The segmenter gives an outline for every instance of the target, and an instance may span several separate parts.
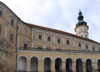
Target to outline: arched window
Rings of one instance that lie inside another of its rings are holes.
[[[2,16],[2,11],[0,9],[0,16]]]

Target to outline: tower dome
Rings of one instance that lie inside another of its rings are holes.
[[[81,10],[79,10],[78,22],[76,25],[76,27],[80,25],[87,25],[87,21],[86,23],[83,19],[84,18],[82,14]]]

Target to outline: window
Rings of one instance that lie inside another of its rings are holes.
[[[14,22],[11,18],[11,25],[14,26]]]
[[[0,9],[0,16],[2,16],[2,11]]]
[[[81,43],[79,43],[78,46],[81,47]]]
[[[47,38],[48,41],[51,41],[51,37],[49,35]]]
[[[10,42],[14,43],[13,42],[13,34],[10,34]]]
[[[84,36],[87,37],[87,35]]]
[[[42,39],[42,35],[40,34],[39,33],[38,39],[42,40],[40,39]]]
[[[82,32],[82,29],[81,30]]]
[[[86,45],[86,49],[88,49],[88,45]]]
[[[28,44],[24,43],[24,49],[27,49],[27,45]]]
[[[95,51],[95,48],[93,46],[92,50]]]
[[[57,42],[60,43],[60,38],[59,39],[58,37]]]
[[[66,42],[69,46],[70,43],[68,39]]]

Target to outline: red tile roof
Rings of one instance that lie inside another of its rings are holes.
[[[68,35],[73,36],[77,38],[83,39],[88,41],[93,42],[99,44],[100,44],[100,43],[95,41],[91,39],[86,38],[75,35],[70,33],[58,30],[49,28],[36,25],[32,24],[25,23],[28,25],[28,26],[37,28],[46,30],[59,33]]]

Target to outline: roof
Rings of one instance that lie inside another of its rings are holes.
[[[92,42],[99,44],[100,44],[100,43],[95,41],[91,39],[86,38],[75,35],[70,33],[58,30],[45,27],[32,24],[26,23],[28,26],[36,28],[42,29],[54,32],[64,34],[72,36],[78,38],[86,40]]]

